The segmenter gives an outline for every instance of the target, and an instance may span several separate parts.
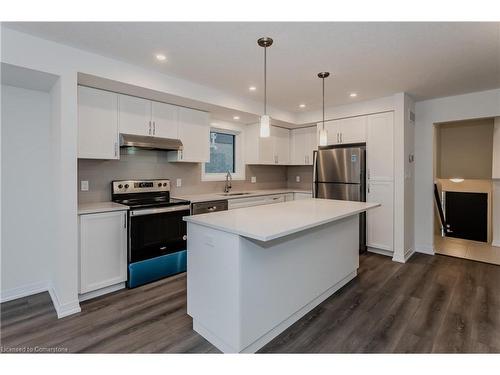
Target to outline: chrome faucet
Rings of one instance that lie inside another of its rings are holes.
[[[229,192],[232,187],[232,177],[230,171],[227,171],[226,176],[226,178],[224,190],[225,193],[229,193]]]

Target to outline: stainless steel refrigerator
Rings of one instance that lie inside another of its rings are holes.
[[[319,147],[318,151],[314,151],[313,162],[313,197],[318,198],[343,200],[358,201],[366,201],[366,144],[362,144],[340,145]],[[364,212],[360,216],[360,233],[359,246],[360,252],[366,251],[366,216]]]

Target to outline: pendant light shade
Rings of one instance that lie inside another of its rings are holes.
[[[260,137],[265,138],[270,136],[270,118],[267,114],[267,48],[273,44],[273,39],[268,37],[263,37],[257,40],[258,45],[264,48],[264,113],[260,119]]]
[[[267,115],[262,115],[260,119],[260,137],[265,138],[269,137],[270,135],[270,117]]]
[[[328,142],[328,134],[326,129],[325,128],[325,81],[324,83],[325,78],[329,77],[330,73],[328,72],[320,72],[319,74],[318,72],[318,77],[322,79],[322,115],[323,113],[322,120],[322,129],[320,130],[319,139],[319,146],[326,146]]]

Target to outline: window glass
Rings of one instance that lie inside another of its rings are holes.
[[[228,172],[235,173],[235,135],[216,131],[210,131],[210,162],[205,163],[205,173],[224,173]]]

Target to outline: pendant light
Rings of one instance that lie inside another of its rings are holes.
[[[267,114],[267,47],[270,47],[273,43],[273,39],[268,37],[262,37],[257,40],[258,45],[264,48],[264,113],[260,119],[260,137],[265,138],[270,136],[270,118]]]
[[[320,72],[319,74],[318,72],[318,77],[322,79],[322,107],[323,105],[322,114],[322,129],[320,130],[319,141],[319,145],[322,146],[326,146],[327,144],[327,138],[328,136],[327,131],[325,128],[325,78],[329,77],[330,73],[328,72]]]

